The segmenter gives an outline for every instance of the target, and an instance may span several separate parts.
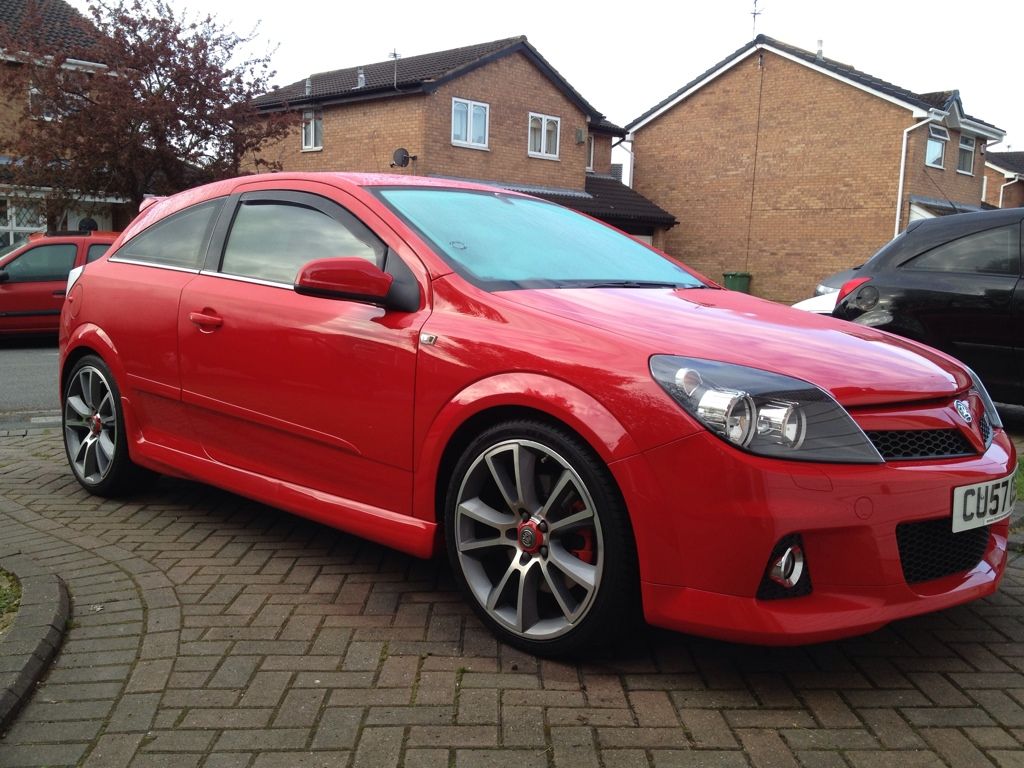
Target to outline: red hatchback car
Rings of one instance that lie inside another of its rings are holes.
[[[443,548],[476,614],[504,641],[539,654],[565,654],[615,633],[639,606],[652,624],[698,634],[766,644],[814,642],[869,631],[895,620],[991,595],[1004,571],[1016,462],[1013,447],[980,380],[953,358],[905,339],[725,290],[617,231],[567,209],[520,194],[446,180],[346,174],[274,174],[216,183],[157,202],[142,213],[100,261],[72,273],[61,325],[63,429],[70,466],[83,487],[102,496],[125,491],[150,470],[206,482],[426,558]]]
[[[28,242],[0,257],[0,334],[58,333],[60,312],[64,301],[68,275],[71,269],[95,260],[104,254],[117,237],[115,232],[85,232],[74,231],[31,235]]]

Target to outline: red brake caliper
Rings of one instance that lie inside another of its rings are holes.
[[[596,559],[596,553],[594,547],[594,532],[593,528],[584,528],[572,532],[581,540],[581,544],[577,547],[567,549],[568,552],[582,561],[590,564],[594,564]],[[578,500],[572,507],[572,512],[582,511],[585,507],[582,501]]]

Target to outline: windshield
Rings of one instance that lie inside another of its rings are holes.
[[[625,235],[563,207],[535,199],[500,193],[434,188],[382,188],[374,191],[392,210],[424,237],[456,272],[483,289],[598,287],[704,287],[700,281],[678,265]]]

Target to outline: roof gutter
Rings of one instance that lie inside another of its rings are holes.
[[[930,110],[928,116],[923,120],[914,124],[903,131],[901,157],[897,196],[894,231],[894,238],[900,234],[900,225],[902,216],[903,192],[905,175],[909,134],[913,131],[927,124],[944,119],[949,114],[938,110]]]

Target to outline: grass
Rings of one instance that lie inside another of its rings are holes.
[[[1016,495],[1018,500],[1024,501],[1024,456],[1018,457],[1018,471],[1016,477]]]
[[[14,576],[4,571],[0,571],[0,636],[4,633],[14,621],[20,603],[21,589],[20,585]]]

